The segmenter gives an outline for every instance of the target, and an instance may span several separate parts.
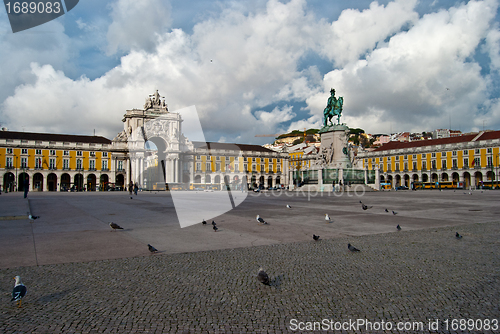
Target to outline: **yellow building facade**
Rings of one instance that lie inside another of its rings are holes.
[[[484,131],[455,137],[409,142],[390,142],[370,152],[359,153],[358,158],[362,160],[364,169],[377,171],[380,183],[388,185],[392,188],[403,185],[409,187],[416,182],[429,182],[433,183],[452,182],[454,187],[461,185],[466,188],[485,187],[495,187],[498,180],[498,171],[500,164],[500,131]]]
[[[6,131],[0,131],[0,159],[1,187],[3,191],[23,191],[27,176],[30,191],[47,191],[86,190],[93,191],[99,189],[103,190],[121,179],[123,184],[123,176],[119,177],[120,169],[113,157],[110,140],[99,136],[86,136]]]
[[[245,185],[251,188],[264,188],[285,186],[287,173],[288,155],[284,153],[279,153],[268,149],[258,145],[238,144],[214,143],[193,142],[194,146],[193,158],[194,168],[192,180],[195,186],[199,186],[212,185],[218,188],[224,184],[231,184],[236,189],[240,188]]]

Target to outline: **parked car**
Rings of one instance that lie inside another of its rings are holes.
[[[399,190],[408,190],[410,189],[406,186],[398,186],[397,188],[396,186],[396,191]]]

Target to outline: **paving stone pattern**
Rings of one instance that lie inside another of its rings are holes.
[[[372,235],[341,237],[328,240],[295,242],[274,245],[174,254],[164,254],[122,259],[0,269],[0,333],[292,333],[291,321],[311,322],[329,319],[340,322],[365,318],[372,322],[390,321],[394,326],[400,321],[423,322],[425,330],[371,330],[328,331],[342,333],[492,333],[500,331],[446,330],[442,325],[446,319],[500,319],[500,225],[495,222],[460,226],[433,228]],[[20,309],[9,301],[15,275],[20,275],[29,289]],[[255,279],[259,266],[263,266],[271,278],[271,286],[262,285]],[[427,329],[429,319],[441,321],[437,331]],[[348,241],[360,250],[358,254],[347,250]],[[460,240],[455,238],[456,230],[464,237]],[[295,332],[314,332],[304,329]]]

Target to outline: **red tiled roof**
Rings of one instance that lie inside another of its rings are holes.
[[[195,148],[207,149],[214,150],[234,150],[238,149],[242,151],[256,151],[263,152],[276,153],[275,151],[271,150],[259,145],[242,144],[228,143],[206,142],[198,142],[194,141],[193,144]]]
[[[374,150],[375,152],[380,151],[384,151],[389,150],[410,148],[421,147],[435,145],[440,145],[456,143],[464,142],[468,142],[475,138],[478,134],[471,134],[462,136],[425,140],[421,140],[417,141],[407,142],[392,141],[381,146]],[[500,132],[500,131],[494,131],[496,132]]]
[[[41,141],[66,142],[96,143],[103,144],[110,144],[113,142],[105,137],[99,136],[72,135],[62,134],[36,133],[24,132],[4,131],[0,131],[0,139],[30,140]]]
[[[486,131],[488,132],[484,132],[477,140],[477,141],[484,140],[500,139],[500,131]]]

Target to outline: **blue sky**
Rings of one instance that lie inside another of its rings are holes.
[[[254,135],[279,133],[306,127],[320,127],[323,110],[332,87],[344,98],[343,122],[371,133],[430,130],[450,127],[466,131],[500,128],[500,33],[498,23],[498,1],[366,1],[362,0],[342,1],[299,0],[283,1],[242,1],[82,0],[71,12],[49,23],[13,35],[5,11],[0,11],[0,124],[14,131],[49,132],[76,134],[97,134],[112,138],[123,129],[121,119],[126,110],[143,106],[145,97],[157,89],[165,97],[171,111],[196,105],[207,140],[261,144],[271,140]]]

